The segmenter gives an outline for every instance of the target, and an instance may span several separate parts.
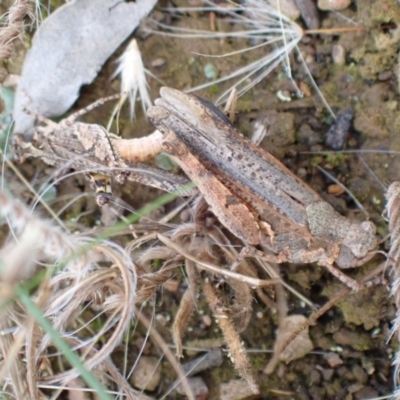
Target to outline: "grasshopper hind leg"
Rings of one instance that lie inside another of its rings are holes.
[[[105,175],[94,173],[88,173],[87,176],[90,182],[96,193],[96,202],[100,207],[108,204],[113,198],[111,183],[111,178]]]

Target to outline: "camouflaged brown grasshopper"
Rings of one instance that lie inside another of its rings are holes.
[[[276,262],[310,263],[315,262],[327,269],[354,290],[360,289],[360,285],[332,265],[335,263],[341,269],[360,266],[373,256],[377,247],[376,229],[373,223],[352,221],[340,215],[314,191],[271,155],[253,144],[234,127],[226,116],[210,103],[198,97],[168,88],[161,88],[161,96],[148,111],[148,119],[164,134],[163,147],[166,152],[173,155],[183,170],[197,185],[212,211],[224,226],[248,245],[262,245],[271,250],[273,254],[263,256],[269,261]]]

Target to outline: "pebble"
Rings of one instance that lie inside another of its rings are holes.
[[[139,337],[135,340],[134,344],[141,354],[145,355],[149,355],[151,351],[151,345],[148,339],[144,337]]]
[[[332,368],[336,368],[344,363],[343,362],[343,361],[338,354],[331,352],[324,355],[324,359],[327,361],[328,365]]]
[[[345,50],[343,46],[339,44],[335,44],[332,48],[332,59],[334,64],[339,65],[344,65],[346,60],[345,59]]]
[[[164,314],[156,314],[155,318],[156,320],[160,325],[165,327],[169,321],[169,319],[168,317],[163,315]]]
[[[274,145],[280,147],[289,145],[294,143],[296,139],[296,131],[294,123],[295,118],[294,114],[289,112],[284,112],[268,111],[258,120],[265,128],[265,137]]]
[[[133,386],[141,390],[154,391],[159,384],[161,376],[161,365],[158,357],[141,357],[138,362],[134,371],[131,378],[131,382]]]
[[[209,315],[205,315],[201,318],[203,319],[203,323],[208,327],[212,325],[212,320],[210,316]]]
[[[334,370],[330,368],[326,368],[321,370],[322,376],[324,380],[330,382],[332,378],[334,373]]]
[[[346,9],[351,4],[351,0],[318,0],[317,4],[319,9],[325,11],[337,11]]]
[[[217,69],[213,64],[209,63],[207,63],[204,67],[204,75],[205,75],[207,79],[212,80],[216,79],[218,75],[218,73]]]
[[[311,128],[309,124],[305,123],[303,123],[300,127],[297,134],[299,142],[304,145],[311,146],[315,145],[321,142],[321,140],[320,135]]]
[[[378,80],[383,81],[389,80],[392,76],[393,75],[392,71],[388,70],[383,72],[382,72],[378,74]]]
[[[191,376],[205,370],[221,366],[223,362],[223,355],[221,349],[214,349],[186,363],[182,364],[182,368],[185,374]]]
[[[324,142],[325,146],[334,150],[341,150],[345,144],[354,114],[354,108],[348,107],[339,112],[335,121],[328,131],[324,137]]]
[[[328,186],[328,190],[327,190],[329,194],[331,194],[335,196],[341,196],[344,192],[344,188],[341,186],[337,184],[332,184]]]
[[[208,398],[209,390],[203,379],[200,377],[194,377],[192,378],[188,378],[188,383],[196,400],[205,400]],[[176,390],[179,394],[184,395],[187,393],[183,390],[183,388],[182,384],[179,384],[176,388]]]
[[[157,58],[153,60],[152,59],[151,66],[155,68],[159,68],[163,67],[166,63],[166,60],[162,58]]]
[[[283,14],[293,21],[297,20],[300,16],[300,11],[295,2],[295,0],[280,0],[280,8]]]
[[[219,391],[220,395],[219,400],[240,400],[245,399],[254,394],[248,384],[242,379],[232,380],[226,383],[220,384],[220,389]]]
[[[318,16],[318,11],[313,0],[296,0],[297,7],[299,8],[303,19],[308,29],[318,29],[320,25],[319,14]]]

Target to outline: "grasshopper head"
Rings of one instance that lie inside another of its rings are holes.
[[[357,261],[359,261],[366,257],[372,251],[377,248],[376,227],[371,221],[366,221],[361,223],[355,222],[351,224],[347,233],[343,240],[339,256],[336,262],[340,268],[349,268],[357,266]]]

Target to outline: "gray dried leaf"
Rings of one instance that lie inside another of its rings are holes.
[[[45,20],[35,35],[32,43],[32,47],[27,53],[16,95],[14,115],[15,123],[15,132],[25,133],[34,125],[34,118],[23,112],[24,106],[42,116],[53,117],[64,114],[78,98],[79,92],[81,86],[92,82],[103,64],[148,14],[153,8],[158,0],[138,0],[134,2],[127,2],[115,0],[76,0],[64,5],[58,9]]]

